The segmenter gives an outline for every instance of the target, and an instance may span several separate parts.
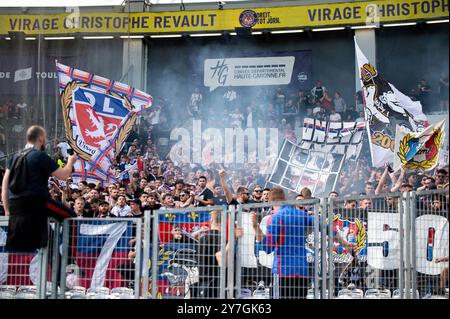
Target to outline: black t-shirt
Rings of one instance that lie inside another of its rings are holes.
[[[224,196],[215,196],[213,199],[213,204],[216,205],[225,205],[227,204],[226,199],[226,197]]]
[[[199,272],[200,282],[208,282],[212,280],[219,280],[220,272],[220,266],[218,263],[215,254],[221,250],[221,236],[219,230],[210,230],[206,235],[200,238],[198,245],[198,258]]]
[[[214,199],[214,195],[212,191],[210,189],[206,188],[205,188],[201,194],[197,196],[206,201],[209,200]],[[197,206],[208,206],[204,204],[200,202],[199,202]]]
[[[139,198],[142,193],[144,193],[144,190],[142,188],[138,187],[137,187],[135,192],[134,193],[134,198],[137,199]]]
[[[161,205],[160,204],[156,204],[151,206],[147,205],[141,207],[142,212],[144,212],[148,210],[157,210],[161,208]]]
[[[14,193],[10,191],[10,198],[13,199],[34,196],[50,197],[48,189],[48,180],[51,174],[59,168],[58,164],[43,151],[35,149],[26,155],[27,181],[26,189],[19,193]],[[13,158],[8,165],[9,169],[11,169],[13,162]]]

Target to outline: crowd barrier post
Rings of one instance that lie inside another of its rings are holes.
[[[220,210],[221,216],[221,234],[220,238],[221,240],[220,245],[221,249],[220,278],[219,299],[225,299],[226,295],[226,275],[227,257],[226,252],[227,240],[226,236],[227,230],[227,210]],[[234,225],[230,224],[229,226],[230,232],[233,236],[229,238],[230,243],[232,243],[234,239],[234,229]],[[230,246],[233,244],[229,245]]]
[[[134,285],[134,298],[139,299],[141,293],[142,281],[141,279],[143,270],[148,268],[146,263],[144,262],[149,260],[147,259],[142,259],[143,255],[143,250],[149,246],[143,244],[143,240],[142,231],[143,230],[142,219],[138,218],[135,220],[136,226],[135,224],[136,230],[136,244],[135,251],[136,255],[135,260]]]
[[[234,289],[235,265],[235,248],[236,244],[235,237],[235,205],[230,205],[228,213],[228,234],[229,248],[227,256],[227,276],[228,280],[227,287],[227,299],[234,299],[234,295],[235,291]],[[226,212],[226,208],[224,207],[223,211]]]
[[[66,286],[66,274],[67,276],[66,269],[68,264],[69,236],[69,229],[70,225],[69,224],[69,219],[68,221],[67,219],[63,221],[62,242],[62,250],[60,274],[61,285],[61,293],[60,298],[65,298]]]
[[[153,213],[152,240],[152,245],[151,268],[152,273],[151,280],[151,297],[156,300],[158,291],[158,264],[159,244],[158,246],[159,238],[159,210]]]
[[[326,226],[327,230],[324,234],[328,234],[328,245],[324,246],[323,250],[327,252],[328,260],[327,266],[328,270],[328,299],[334,299],[334,285],[335,287],[334,280],[334,274],[333,251],[333,224],[335,208],[336,205],[333,197],[329,202],[328,209],[329,207],[328,214],[328,222]]]
[[[319,220],[319,216],[320,204],[316,203],[314,206],[313,216],[314,216],[313,232],[314,234],[314,260],[313,258],[314,266],[314,289],[313,291],[314,299],[319,299],[320,293],[320,282],[319,278],[320,274],[320,271],[322,271],[322,281],[324,280],[325,276],[324,268],[320,268],[321,255],[320,254],[320,242],[321,244],[319,229],[320,229]]]
[[[149,261],[151,257],[150,254],[151,243],[150,232],[150,227],[154,227],[151,224],[152,220],[151,210],[148,210],[144,212],[143,230],[144,228],[143,241],[143,252],[142,256],[143,260],[142,265],[143,263],[142,276],[142,291],[141,295],[143,299],[148,299],[149,281],[150,276],[149,272],[150,270],[149,266]]]
[[[52,281],[51,288],[52,290],[50,295],[52,299],[58,299],[58,276],[60,272],[60,242],[61,230],[62,224],[57,221],[55,219],[53,223],[54,227],[54,234],[53,239],[50,244],[52,245]]]
[[[237,253],[235,257],[235,272],[236,276],[235,283],[236,283],[235,292],[237,298],[240,298],[241,293],[242,289],[241,274],[241,266],[242,262],[241,253],[243,250],[243,242],[241,239],[237,239]],[[242,225],[242,206],[238,204],[237,209],[237,216],[235,213],[236,224],[238,225]],[[233,205],[234,209],[237,207]]]
[[[405,244],[404,248],[405,260],[405,287],[406,299],[411,299],[411,243],[411,207],[410,194],[408,191],[405,195],[405,199],[404,222],[404,232]]]
[[[416,231],[415,222],[417,215],[417,208],[416,201],[417,199],[416,192],[411,192],[410,197],[410,209],[411,217],[410,221],[411,235],[411,268],[412,276],[411,281],[412,279],[411,287],[413,294],[411,299],[419,299],[419,296],[417,294],[417,284],[416,261]]]
[[[404,212],[406,208],[406,202],[405,200],[406,194],[402,193],[399,202],[399,231],[400,237],[399,245],[400,253],[399,276],[399,298],[402,299],[404,298],[405,288],[405,263],[404,265],[405,248],[403,239],[405,235],[404,228]]]
[[[331,298],[327,294],[328,282],[330,279],[330,269],[327,262],[327,257],[330,258],[328,254],[327,238],[326,233],[327,235],[327,218],[330,214],[329,206],[328,202],[328,198],[322,198],[320,204],[321,209],[321,213],[319,217],[316,221],[320,219],[320,238],[321,242],[320,247],[320,261],[322,278],[321,279],[321,293],[319,298],[326,299]],[[315,296],[316,300],[319,297]]]

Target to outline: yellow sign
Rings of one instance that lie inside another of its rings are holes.
[[[270,29],[372,24],[377,23],[423,19],[448,18],[449,14],[449,7],[448,0],[400,0],[395,2],[387,1],[373,1],[281,7],[246,9],[239,9],[200,11],[155,12],[137,13],[95,13],[40,15],[0,15],[0,34],[6,35],[10,32],[23,32],[28,35],[45,34],[89,34],[96,33],[119,34],[146,34],[221,31],[233,30],[237,27],[250,27],[254,29]]]

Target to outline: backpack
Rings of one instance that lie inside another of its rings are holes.
[[[27,181],[27,172],[26,157],[33,149],[32,147],[21,152],[13,161],[10,172],[9,181],[9,188],[11,192],[16,193],[20,193],[26,189]]]

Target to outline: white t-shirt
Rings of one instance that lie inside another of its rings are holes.
[[[111,214],[118,217],[125,217],[131,212],[131,208],[127,205],[126,205],[123,207],[122,208],[117,205],[113,207],[111,211]]]
[[[317,113],[321,112],[322,108],[319,106],[317,106],[313,108],[313,114],[317,114]]]
[[[161,109],[156,109],[158,110],[153,111],[153,116],[150,120],[150,124],[153,125],[159,124],[160,119],[160,115]]]
[[[341,115],[338,113],[334,113],[336,114],[330,114],[329,118],[331,122],[332,121],[341,121]]]
[[[70,147],[68,143],[66,142],[61,142],[57,145],[61,150],[62,156],[64,157],[68,157],[68,155],[67,151]]]

